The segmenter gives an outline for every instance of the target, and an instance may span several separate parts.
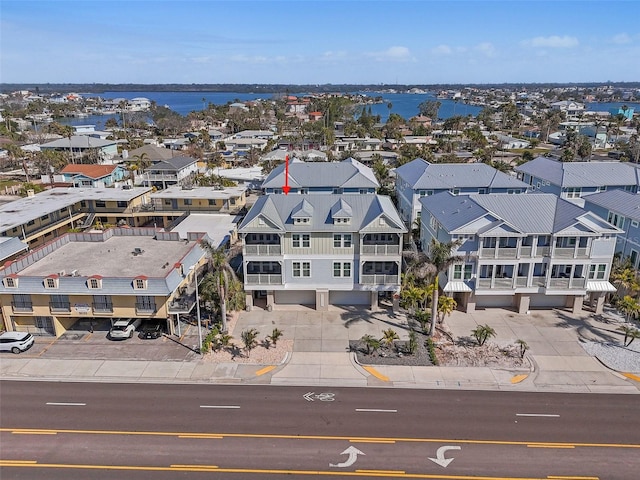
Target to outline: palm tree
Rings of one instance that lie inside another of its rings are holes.
[[[441,323],[447,315],[451,315],[451,313],[457,308],[457,303],[455,299],[451,297],[445,295],[440,297],[439,296],[438,305],[438,312],[440,315],[439,319],[439,323]]]
[[[627,295],[617,302],[616,307],[625,317],[628,322],[632,317],[636,317],[640,312],[640,304],[633,298],[629,295]]]
[[[254,327],[250,329],[244,330],[241,333],[241,338],[243,342],[246,351],[249,352],[256,347],[257,343],[257,337],[259,333]]]
[[[476,329],[472,330],[472,334],[477,341],[479,346],[483,346],[488,338],[493,337],[497,334],[494,329],[488,325],[479,325]]]
[[[383,338],[380,340],[389,348],[393,347],[394,341],[399,339],[398,335],[393,329],[389,328],[389,329],[383,331]]]
[[[624,337],[623,346],[628,347],[636,338],[640,338],[640,331],[634,328],[627,325],[623,325],[616,330],[620,331],[624,333]]]
[[[451,255],[460,245],[459,241],[442,243],[432,238],[429,251],[429,261],[434,270],[434,285],[432,301],[432,319],[429,336],[433,336],[435,332],[435,322],[437,318],[439,287],[439,275],[448,269],[452,264],[463,261],[463,257]]]
[[[524,341],[525,340],[519,339],[514,343],[518,344],[518,345],[520,349],[520,357],[521,359],[525,357],[524,356],[529,347],[528,348],[528,344]]]
[[[223,247],[216,248],[207,241],[203,239],[200,243],[201,248],[204,250],[209,259],[209,266],[216,278],[217,282],[221,313],[221,324],[223,333],[227,333],[227,322],[226,318],[227,304],[226,292],[230,283],[237,280],[235,273],[228,262],[229,259]]]

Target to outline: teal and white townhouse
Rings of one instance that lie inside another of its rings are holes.
[[[402,239],[406,230],[389,196],[363,195],[357,193],[340,195],[324,194],[292,195],[274,194],[260,196],[242,222],[238,230],[243,242],[244,287],[248,307],[263,306],[270,310],[279,305],[293,304],[310,306],[320,310],[327,310],[330,305],[363,305],[373,309],[377,308],[379,295],[385,292],[392,295],[399,292],[401,283]]]
[[[288,168],[288,178],[286,182],[290,188],[289,194],[375,194],[380,185],[371,168],[352,158],[348,158],[340,162],[305,162],[296,158],[290,158]],[[286,164],[282,163],[273,169],[262,184],[262,191],[267,194],[274,193],[278,194],[283,193],[283,188],[285,184]]]
[[[563,162],[547,157],[538,157],[515,168],[521,180],[531,186],[533,193],[551,193],[561,198],[573,201],[579,205],[583,204],[582,197],[590,194],[617,189],[633,193],[638,192],[640,185],[640,168],[634,164],[615,162]]]
[[[621,190],[612,190],[584,197],[585,203],[584,208],[607,220],[613,225],[624,231],[617,235],[616,252],[621,254],[623,258],[629,258],[634,268],[640,268],[640,193],[632,193]]]
[[[615,290],[609,279],[616,243],[616,235],[623,231],[597,215],[552,194],[504,195],[496,194],[455,196],[448,191],[422,198],[421,233],[422,249],[428,253],[433,237],[441,242],[458,241],[462,243],[453,254],[463,257],[462,261],[453,265],[440,278],[444,293],[453,296],[469,314],[479,307],[502,307],[513,308],[520,313],[526,313],[533,308],[569,308],[575,313],[582,311],[585,296],[589,295],[589,303],[597,314],[602,311],[605,294]]]
[[[418,158],[395,169],[396,182],[395,187],[397,197],[399,213],[405,224],[411,228],[416,220],[420,218],[421,205],[419,200],[424,197],[447,191],[455,195],[500,193],[501,194],[518,194],[528,192],[529,186],[516,178],[499,171],[490,166],[483,163],[460,164],[456,163],[430,163],[420,158]]]

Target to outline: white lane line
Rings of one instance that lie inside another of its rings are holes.
[[[516,416],[525,417],[560,417],[560,415],[558,414],[543,414],[523,413],[516,413]]]
[[[230,405],[200,405],[200,408],[217,409],[240,409],[240,406]]]
[[[86,403],[80,403],[62,402],[47,402],[46,405],[55,406],[86,406]]]
[[[355,411],[358,412],[373,412],[392,413],[397,413],[397,409],[368,409],[356,408]]]

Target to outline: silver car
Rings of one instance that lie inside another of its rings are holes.
[[[20,332],[5,332],[0,335],[0,351],[10,351],[16,354],[18,354],[27,350],[34,344],[35,339],[30,333]]]
[[[114,322],[112,327],[109,332],[109,338],[114,339],[122,339],[131,338],[136,330],[141,324],[141,319],[119,319]]]

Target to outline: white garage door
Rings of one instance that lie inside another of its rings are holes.
[[[329,300],[330,304],[335,305],[369,305],[370,301],[371,293],[364,291],[330,291],[329,296]]]
[[[487,295],[483,296],[476,296],[476,307],[483,308],[508,308],[513,306],[514,296],[500,295]]]
[[[568,298],[564,295],[532,295],[530,302],[530,308],[541,308],[564,307]]]
[[[274,299],[276,304],[310,305],[315,306],[316,300],[316,294],[314,290],[308,291],[287,291],[289,290],[277,291],[277,289],[274,293],[275,298]]]

